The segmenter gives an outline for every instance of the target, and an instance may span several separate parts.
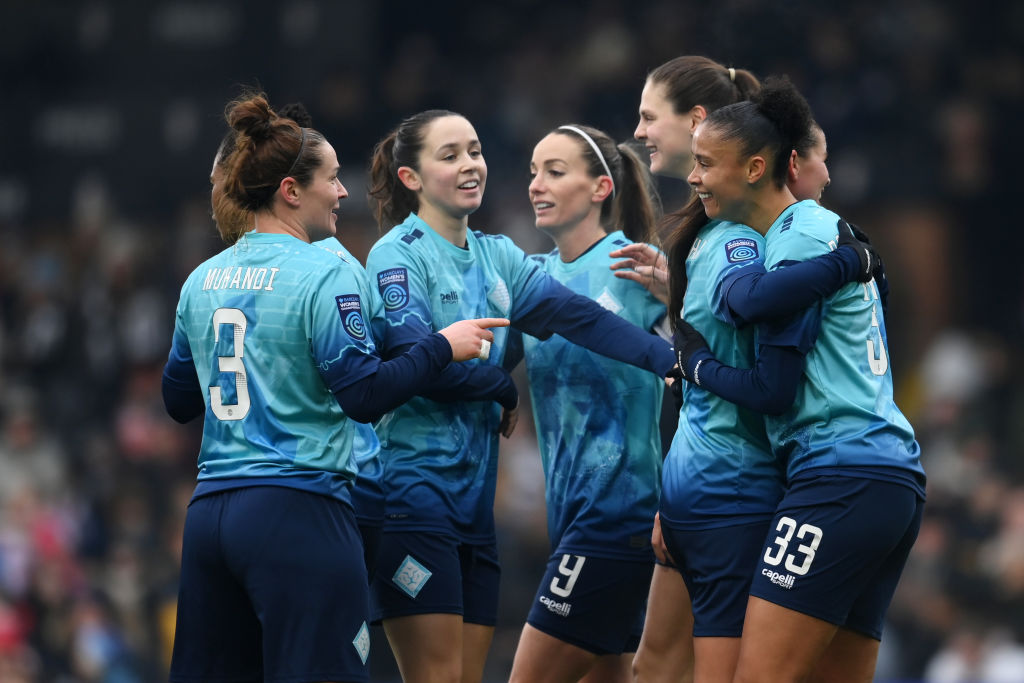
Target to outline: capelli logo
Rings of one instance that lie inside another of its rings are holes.
[[[442,305],[459,304],[459,297],[456,291],[452,290],[452,291],[445,293],[440,293],[440,301]]]
[[[762,575],[768,578],[773,583],[785,589],[792,589],[795,583],[795,577],[789,574],[782,574],[766,568],[762,570]]]
[[[565,617],[569,616],[571,609],[571,603],[555,601],[545,596],[541,596],[538,601],[547,607],[548,610],[560,616]]]

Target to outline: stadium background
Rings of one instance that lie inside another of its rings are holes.
[[[788,73],[808,97],[828,137],[832,182],[824,202],[867,230],[885,256],[893,292],[887,327],[899,401],[918,431],[930,480],[927,518],[892,609],[878,669],[878,680],[952,680],[957,662],[975,662],[1006,674],[976,673],[973,680],[1024,680],[1024,398],[1020,352],[1024,302],[1021,229],[1010,213],[1018,198],[1024,97],[1024,5],[1007,0],[958,3],[923,0],[761,3],[754,0],[596,0],[583,4],[509,0],[495,4],[304,0],[292,3],[93,0],[36,2],[5,0],[0,15],[0,397],[0,681],[163,681],[173,615],[180,525],[193,482],[198,428],[177,426],[165,416],[158,391],[179,286],[193,266],[221,247],[208,214],[208,171],[223,125],[222,106],[245,85],[260,85],[277,105],[301,100],[338,151],[350,197],[342,206],[338,235],[361,258],[377,235],[365,201],[365,171],[372,145],[403,116],[435,106],[467,114],[480,133],[490,171],[486,200],[470,226],[510,235],[528,251],[547,251],[551,243],[535,232],[526,193],[531,146],[549,127],[572,121],[594,125],[629,140],[644,76],[651,68],[678,54],[703,54],[759,74]],[[489,680],[504,677],[546,553],[541,475],[528,410],[504,448],[496,512],[504,567],[500,623],[488,665]],[[395,678],[386,643],[378,629],[373,652],[375,681]],[[682,182],[661,182],[665,205],[675,208],[687,192]]]

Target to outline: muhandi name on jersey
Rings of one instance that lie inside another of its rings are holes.
[[[212,268],[208,271],[203,284],[202,290],[212,290],[231,289],[273,291],[273,282],[280,269],[275,267],[252,267],[230,266],[225,268]]]
[[[759,253],[757,244],[754,240],[745,238],[740,238],[729,241],[725,246],[726,253],[728,262],[733,263],[750,260],[757,258]]]

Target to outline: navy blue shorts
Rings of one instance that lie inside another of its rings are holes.
[[[463,622],[491,626],[496,624],[500,575],[496,544],[474,545],[461,543],[454,537],[438,533],[393,531],[384,530],[377,555],[376,572],[371,585],[371,610],[373,623],[390,618],[420,614],[452,613],[463,615]]]
[[[531,626],[553,637],[599,655],[635,652],[642,634],[646,604],[654,563],[603,558],[556,552],[549,560],[527,620]]]
[[[686,584],[692,603],[695,637],[741,637],[752,577],[769,525],[768,520],[732,526],[695,530],[677,529],[662,516],[661,523],[665,544]]]
[[[206,681],[294,681],[305,680],[368,681],[366,658],[369,651],[368,596],[362,546],[353,511],[346,503],[332,498],[286,487],[260,486],[223,491],[194,499],[188,508],[184,530],[180,587],[170,680],[179,683]]]
[[[779,504],[753,579],[751,595],[881,640],[884,617],[921,523],[924,501],[908,486],[873,479],[838,476],[817,476],[795,481]]]

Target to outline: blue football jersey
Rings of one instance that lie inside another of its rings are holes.
[[[383,468],[380,457],[380,442],[372,425],[363,423],[353,423],[355,431],[352,454],[358,471],[351,497],[357,519],[362,524],[380,524],[384,515]],[[312,243],[333,253],[350,265],[353,271],[361,275],[362,281],[359,293],[365,305],[366,321],[373,333],[378,334],[383,320],[383,304],[376,289],[371,284],[363,266],[336,238],[332,237]]]
[[[893,401],[892,373],[889,366],[885,322],[875,282],[864,284],[852,282],[788,325],[759,327],[759,342],[806,348],[813,342],[807,355],[804,374],[792,409],[783,415],[766,417],[767,430],[779,456],[787,463],[789,478],[812,468],[868,468],[896,468],[907,473],[910,481],[923,482],[920,452],[912,427]],[[776,220],[766,235],[766,266],[770,271],[836,249],[838,215],[809,200],[793,204]]]
[[[690,382],[683,384],[683,403],[676,433],[664,464],[661,515],[679,526],[694,528],[711,528],[770,516],[781,498],[784,482],[782,469],[772,452],[765,430],[763,417],[723,399]],[[688,283],[683,304],[684,319],[700,331],[719,360],[736,368],[751,368],[755,356],[753,327],[737,328],[725,302],[723,287],[728,276],[743,268],[763,265],[764,243],[762,236],[748,226],[712,220],[699,231],[686,261]]]
[[[357,468],[352,456],[358,424],[347,418],[331,392],[369,375],[376,365],[366,361],[376,350],[367,329],[367,289],[365,277],[342,258],[288,235],[249,232],[230,247],[200,265],[184,283],[177,309],[171,355],[194,364],[206,405],[202,445],[200,450],[197,494],[218,489],[218,482],[261,481],[300,488],[349,500],[349,488]]]
[[[385,463],[386,523],[407,529],[455,533],[463,542],[484,543],[494,539],[493,504],[497,473],[498,431],[502,409],[498,403],[489,400],[441,402],[418,396],[386,415],[376,426]],[[390,230],[370,250],[366,268],[382,295],[387,323],[383,341],[385,349],[401,348],[460,320],[484,317],[513,318],[536,298],[548,296],[547,275],[507,237],[468,231],[466,248],[458,247],[440,236],[413,213],[406,221]],[[468,364],[502,365],[508,336],[508,328],[495,328],[488,360],[467,360]]]
[[[636,367],[598,355],[556,334],[543,341],[525,334],[523,341],[534,417],[546,481],[548,532],[552,548],[596,556],[629,559],[650,558],[649,539],[660,491],[661,447],[658,419],[664,388],[663,379]],[[562,262],[558,250],[534,258],[545,271],[572,290],[591,299],[643,329],[650,329],[665,316],[665,306],[637,283],[615,277],[608,252],[631,243],[619,230],[605,237],[571,263]]]

